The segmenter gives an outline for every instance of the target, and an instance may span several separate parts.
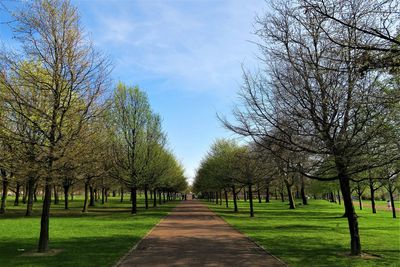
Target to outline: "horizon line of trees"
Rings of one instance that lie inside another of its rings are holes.
[[[254,217],[253,199],[261,202],[269,203],[272,197],[283,202],[288,201],[288,209],[296,209],[296,199],[302,200],[300,205],[308,205],[309,199],[325,199],[331,202],[342,204],[342,197],[338,181],[326,182],[308,178],[296,172],[287,169],[269,154],[262,150],[255,144],[241,145],[233,140],[225,139],[218,139],[214,143],[202,161],[197,171],[193,185],[193,190],[200,198],[220,204],[224,201],[226,206],[229,207],[229,199],[233,200],[233,212],[239,212],[237,200],[242,199],[249,202],[250,217]],[[388,177],[375,178],[355,180],[351,182],[351,192],[353,201],[357,200],[359,204],[359,209],[363,210],[363,200],[368,198],[371,202],[371,213],[377,213],[376,200],[387,200],[391,205],[392,217],[396,219],[396,209],[394,201],[398,192],[398,180],[394,180]],[[376,170],[373,174],[378,175],[380,170]]]

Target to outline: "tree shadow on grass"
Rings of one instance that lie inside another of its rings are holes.
[[[130,214],[131,210],[129,207],[113,207],[115,206],[107,207],[101,206],[89,207],[88,212],[82,212],[82,207],[76,206],[66,210],[63,208],[55,207],[51,208],[50,217],[57,218],[62,218],[66,217],[70,218],[89,217],[100,217],[106,214],[112,215],[117,213],[124,214]],[[40,205],[35,205],[32,216],[26,217],[25,214],[25,206],[20,206],[17,208],[7,209],[6,213],[0,216],[0,223],[2,219],[29,218],[41,218],[41,209]],[[156,214],[165,213],[171,210],[171,206],[176,205],[176,202],[171,202],[161,206],[151,207],[146,210],[145,207],[138,207],[137,214],[143,214],[143,213],[151,215]]]
[[[349,247],[338,242],[334,239],[328,242],[318,238],[297,236],[292,236],[288,234],[278,236],[274,236],[272,239],[267,236],[259,236],[254,238],[257,243],[263,244],[264,247],[272,253],[288,261],[290,266],[392,266],[396,259],[399,251],[395,249],[391,250],[382,250],[378,249],[371,251],[362,251],[371,254],[380,256],[385,255],[390,255],[393,257],[385,257],[373,259],[366,259],[358,257],[350,257],[349,252]]]
[[[0,255],[2,267],[15,266],[63,266],[67,267],[84,266],[111,266],[131,248],[134,244],[140,240],[140,236],[130,235],[120,235],[111,237],[91,237],[73,238],[66,240],[62,240],[55,238],[51,240],[50,249],[59,249],[63,251],[53,256],[25,256],[26,252],[35,252],[37,240],[29,239],[21,239],[14,241],[10,241],[0,240]],[[18,251],[18,249],[24,249],[24,251]]]

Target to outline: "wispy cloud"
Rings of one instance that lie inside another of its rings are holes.
[[[262,0],[252,1],[141,1],[137,2],[121,1],[115,1],[110,4],[104,2],[94,7],[92,25],[94,24],[92,31],[96,36],[96,41],[98,45],[112,51],[113,56],[117,62],[116,68],[128,70],[137,78],[141,78],[141,73],[155,77],[164,77],[171,85],[176,84],[183,85],[183,90],[210,90],[229,91],[240,79],[240,64],[245,61],[253,61],[250,51],[255,50],[255,46],[246,41],[255,37],[251,34],[253,19],[257,11],[265,5]]]
[[[215,115],[216,112],[228,113],[236,91],[241,82],[241,63],[252,66],[257,48],[247,40],[255,40],[252,24],[256,13],[262,13],[265,6],[264,0],[149,0],[138,1],[116,0],[76,1],[75,2],[83,14],[84,25],[91,34],[95,44],[112,57],[115,64],[114,78],[132,84],[139,84],[142,88],[149,89],[150,99],[155,110],[161,113],[164,119],[164,125],[169,137],[171,146],[185,166],[187,177],[193,177],[197,166],[212,142],[218,137],[232,135],[223,130]]]
[[[110,56],[114,62],[114,80],[122,80],[129,84],[138,84],[148,92],[152,106],[164,119],[164,126],[169,137],[171,146],[185,166],[187,176],[193,177],[197,166],[213,141],[218,137],[232,135],[223,130],[215,115],[216,111],[229,114],[231,103],[241,82],[241,64],[253,65],[256,46],[247,40],[255,40],[252,25],[256,13],[262,13],[265,6],[265,0],[91,0],[71,0],[77,7],[81,14],[83,24],[97,47]],[[3,23],[0,29],[0,38],[9,46],[15,46],[10,33]],[[6,20],[5,13],[0,10],[0,23]],[[22,3],[10,1],[14,4]]]

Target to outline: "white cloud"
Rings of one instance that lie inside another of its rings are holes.
[[[133,3],[126,1],[115,1],[108,5],[99,5],[95,10],[95,39],[98,45],[108,50],[112,49],[112,53],[118,68],[130,71],[132,75],[142,77],[142,73],[156,77],[165,77],[170,84],[178,84],[183,85],[184,89],[200,91],[205,90],[214,90],[230,92],[233,86],[236,87],[241,76],[240,65],[243,61],[253,62],[252,51],[256,50],[256,46],[246,41],[254,38],[251,33],[255,14],[265,5],[263,0],[251,1],[141,1]]]
[[[241,63],[254,65],[254,54],[257,50],[256,46],[247,41],[255,39],[252,26],[256,13],[261,12],[265,5],[264,0],[174,0],[112,1],[108,0],[82,1],[75,0],[82,13],[82,18],[95,43],[106,53],[111,55],[115,64],[114,78],[130,84],[138,84],[143,87],[151,89],[156,111],[161,113],[164,119],[164,127],[168,133],[171,145],[179,160],[183,162],[186,176],[193,178],[195,174],[195,169],[213,141],[215,137],[228,136],[214,116],[216,112],[229,112],[235,93],[241,82]]]

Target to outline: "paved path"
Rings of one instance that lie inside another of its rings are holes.
[[[151,233],[140,242],[135,250],[131,252],[120,262],[119,267],[136,266],[229,266],[269,266],[273,267],[278,266],[287,266],[278,260],[259,247],[242,234],[235,230],[203,204],[195,200],[189,200],[181,203],[164,219],[153,229]]]

